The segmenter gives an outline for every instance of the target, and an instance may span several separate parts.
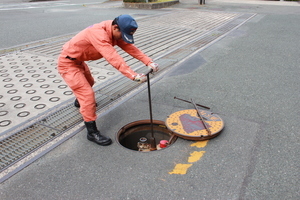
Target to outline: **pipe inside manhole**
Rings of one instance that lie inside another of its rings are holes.
[[[151,120],[140,120],[138,121],[132,122],[124,126],[118,131],[116,140],[119,144],[128,149],[136,151],[145,152],[150,151],[151,139],[152,134],[151,127]],[[177,137],[165,126],[165,122],[157,120],[153,120],[153,135],[155,139],[156,150],[160,150],[168,147],[176,141]]]

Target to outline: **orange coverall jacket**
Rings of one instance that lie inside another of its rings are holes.
[[[96,108],[95,95],[92,87],[94,83],[94,80],[87,65],[84,61],[93,60],[104,58],[114,67],[127,77],[133,80],[135,75],[137,75],[125,62],[123,58],[119,55],[113,46],[117,45],[132,56],[147,65],[152,60],[142,52],[135,46],[127,43],[122,40],[114,41],[112,34],[112,19],[89,27],[80,32],[64,45],[58,60],[58,70],[62,77],[71,89],[79,102],[80,106],[80,113],[82,114],[84,121],[95,121],[97,117],[96,114]],[[66,58],[67,56],[72,59]]]
[[[60,56],[68,56],[72,58],[76,58],[76,60],[80,61],[97,60],[101,58],[105,58],[109,63],[127,77],[133,80],[137,73],[132,70],[126,63],[122,57],[118,54],[116,50],[113,46],[117,45],[130,55],[147,65],[151,62],[151,58],[147,56],[133,44],[129,44],[122,40],[117,41],[113,39],[112,32],[112,20],[108,20],[97,24],[95,24],[85,29],[79,33],[63,46],[63,50]]]

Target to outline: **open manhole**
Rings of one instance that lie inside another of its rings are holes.
[[[124,126],[118,131],[117,136],[117,142],[124,147],[131,150],[143,152],[149,152],[151,148],[152,134],[152,125],[153,127],[153,135],[155,140],[156,150],[160,150],[168,147],[173,144],[177,140],[177,136],[165,126],[165,122],[157,120],[153,120],[153,122],[151,125],[151,120],[140,120],[138,121],[132,122]]]

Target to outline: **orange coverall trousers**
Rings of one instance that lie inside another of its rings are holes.
[[[80,112],[85,122],[94,121],[97,119],[96,110],[96,106],[95,95],[92,87],[94,84],[94,80],[88,67],[86,63],[82,61],[75,60],[71,60],[61,55],[58,60],[58,71],[69,87],[70,87],[80,104]]]

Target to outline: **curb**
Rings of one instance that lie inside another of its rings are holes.
[[[147,9],[156,9],[168,7],[175,4],[179,3],[179,0],[176,0],[172,1],[165,2],[153,3],[131,3],[125,2],[123,3],[125,8],[130,8]]]

